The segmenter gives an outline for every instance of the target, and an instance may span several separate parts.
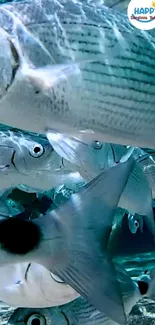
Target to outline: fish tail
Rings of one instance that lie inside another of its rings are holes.
[[[53,264],[51,259],[44,260],[44,266],[48,268],[61,279],[72,287],[100,311],[104,313],[110,318],[120,324],[126,324],[126,317],[119,284],[117,280],[115,266],[107,247],[113,221],[114,214],[122,191],[127,182],[130,173],[134,165],[134,161],[131,156],[126,162],[119,164],[102,173],[86,185],[80,193],[72,195],[71,199],[64,205],[59,207],[56,212],[52,212],[50,216],[46,216],[47,232],[47,237],[50,238],[50,225],[54,220],[60,232],[67,240],[63,242],[60,252],[61,257],[59,262],[58,252],[55,257],[58,263]],[[45,219],[40,218],[36,222],[41,227]]]

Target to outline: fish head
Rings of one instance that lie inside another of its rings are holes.
[[[95,141],[90,141],[86,143],[81,140],[71,136],[57,132],[51,129],[52,130],[47,130],[46,134],[49,141],[53,147],[56,153],[64,159],[65,165],[68,161],[70,164],[70,169],[72,164],[80,174],[87,182],[97,175],[102,171],[107,169],[113,166],[118,163],[121,158],[126,151],[126,149],[121,146],[116,146],[106,143],[100,141],[96,139]]]
[[[14,136],[14,134],[11,139],[13,144],[15,153],[14,154],[14,163],[19,172],[25,172],[37,170],[48,169],[56,167],[58,168],[60,163],[61,158],[56,154],[55,153],[53,148],[46,138],[42,136],[26,135],[20,133]]]
[[[143,216],[141,215],[137,215],[139,214],[133,215],[129,214],[128,217],[128,225],[130,230],[132,234],[136,234],[139,228],[140,233],[141,232],[143,232]]]
[[[32,34],[22,21],[22,15],[14,10],[13,6],[6,4],[0,6],[0,89],[0,107],[1,123],[33,132],[44,132],[45,127],[49,125],[49,115],[54,107],[52,103],[51,95],[47,94],[46,89],[49,80],[54,74],[54,82],[52,77],[52,90],[55,82],[59,81],[59,75],[65,75],[60,73],[63,68],[58,68],[58,72],[53,71],[53,65],[55,62],[51,55],[41,41]],[[43,107],[48,107],[48,114],[43,113]],[[49,65],[52,65],[51,69],[49,74]],[[45,91],[42,90],[42,85],[44,85]],[[51,90],[51,81],[49,87]]]
[[[132,234],[136,234],[138,229],[139,229],[139,222],[137,218],[133,215],[129,214],[128,217],[128,225],[130,230]]]
[[[8,171],[25,173],[29,171],[40,170],[46,168],[50,168],[55,169],[61,166],[62,160],[54,151],[53,147],[45,137],[37,135],[24,133],[19,131],[15,132],[11,130],[0,131],[0,170],[4,171],[4,172]]]
[[[79,181],[81,182],[81,178],[79,174],[74,173],[75,169],[64,162],[64,159],[55,151],[53,147],[50,143],[47,138],[42,135],[38,134],[24,132],[19,130],[11,129],[5,129],[0,132],[0,162],[1,188],[4,188],[12,186],[16,186],[20,184],[24,184],[31,187],[30,192],[35,192],[41,189],[49,189],[56,186],[64,183],[70,185]],[[24,186],[24,191],[27,190]],[[2,175],[1,170],[3,173]],[[48,177],[44,176],[47,175]]]
[[[56,324],[62,325],[66,325],[68,324],[67,319],[66,319],[64,314],[61,312],[61,308],[58,308],[55,307],[51,308],[43,308],[39,309],[27,308],[18,308],[13,314],[10,318],[7,325],[17,325],[15,324],[22,325],[58,325]]]
[[[26,121],[26,114],[22,118],[22,106],[24,106],[24,109],[31,107],[31,112],[34,104],[32,93],[35,94],[36,89],[32,88],[28,81],[20,78],[21,74],[20,74],[22,62],[26,60],[25,55],[23,59],[23,53],[20,47],[17,32],[18,26],[19,26],[17,17],[13,13],[13,9],[10,5],[3,6],[3,4],[0,8],[0,101],[1,121],[3,124],[12,125],[16,127],[21,127],[15,122],[15,118],[17,121],[17,116],[21,116],[24,125]],[[23,100],[23,95],[25,92],[27,95],[27,99]],[[33,90],[30,95],[29,89]],[[19,34],[21,35],[21,30],[19,30]],[[31,47],[30,52],[33,53],[33,52]],[[6,117],[6,113],[8,117],[8,122]],[[2,111],[4,107],[5,112]],[[38,121],[37,119],[36,124],[37,126]],[[22,35],[25,35],[23,31]],[[14,112],[14,107],[15,109],[15,115]],[[36,93],[36,97],[38,94]],[[12,103],[11,105],[8,103]],[[14,121],[13,123],[10,121]]]

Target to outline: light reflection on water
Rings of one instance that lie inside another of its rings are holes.
[[[115,259],[118,263],[122,264],[129,273],[130,276],[133,277],[137,277],[141,274],[147,270],[149,271],[155,267],[155,252],[148,252],[150,253],[141,254],[137,254],[129,256],[118,257]]]

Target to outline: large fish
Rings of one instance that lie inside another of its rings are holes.
[[[52,129],[64,134],[75,135],[87,142],[91,139],[114,143],[127,144],[155,148],[155,96],[154,92],[155,82],[154,52],[155,46],[154,38],[150,33],[135,29],[130,23],[126,16],[109,8],[85,2],[66,0],[43,0],[37,1],[30,0],[0,5],[0,121],[5,124],[11,125],[31,131],[42,132]]]
[[[105,313],[112,319],[120,324],[124,324],[125,320],[125,315],[120,292],[120,288],[116,276],[116,271],[107,247],[112,225],[114,214],[122,191],[128,179],[135,162],[131,156],[126,162],[117,164],[113,167],[102,173],[94,179],[88,184],[77,194],[72,195],[71,199],[52,212],[38,219],[31,221],[24,220],[16,217],[8,218],[2,218],[0,221],[0,241],[1,245],[0,256],[0,266],[28,261],[41,264],[65,282],[70,285],[80,294],[96,307],[96,309]]]
[[[98,311],[91,305],[87,301],[80,297],[73,302],[56,308],[40,309],[17,309],[14,313],[9,320],[7,324],[10,325],[22,324],[29,325],[37,324],[44,325],[54,325],[61,324],[65,325],[69,324],[76,325],[115,325],[119,324],[110,319],[104,314]],[[123,271],[119,267],[118,271],[118,275],[119,281],[122,286],[122,295],[125,308],[127,315],[131,309],[139,299],[143,296],[140,292],[136,282],[132,281],[127,272]]]

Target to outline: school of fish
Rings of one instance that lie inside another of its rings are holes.
[[[155,252],[155,108],[155,66],[154,62],[155,42],[154,30],[150,31],[139,30],[132,26],[126,14],[129,1],[105,0],[15,0],[0,3],[0,247],[0,309],[13,307],[14,311],[4,323],[10,325],[137,325],[148,325],[147,321],[153,318],[148,306],[155,305],[155,265],[150,265],[149,257],[143,271],[134,277],[130,273],[133,263],[129,248],[135,244],[135,238],[143,238],[143,244],[140,252],[137,244],[134,248],[134,254],[145,254],[148,237],[152,240],[151,253]],[[130,261],[127,269],[117,245],[123,235],[129,238],[127,254]],[[135,306],[140,306],[134,319],[134,315]],[[124,227],[124,219],[127,223],[127,228]]]

